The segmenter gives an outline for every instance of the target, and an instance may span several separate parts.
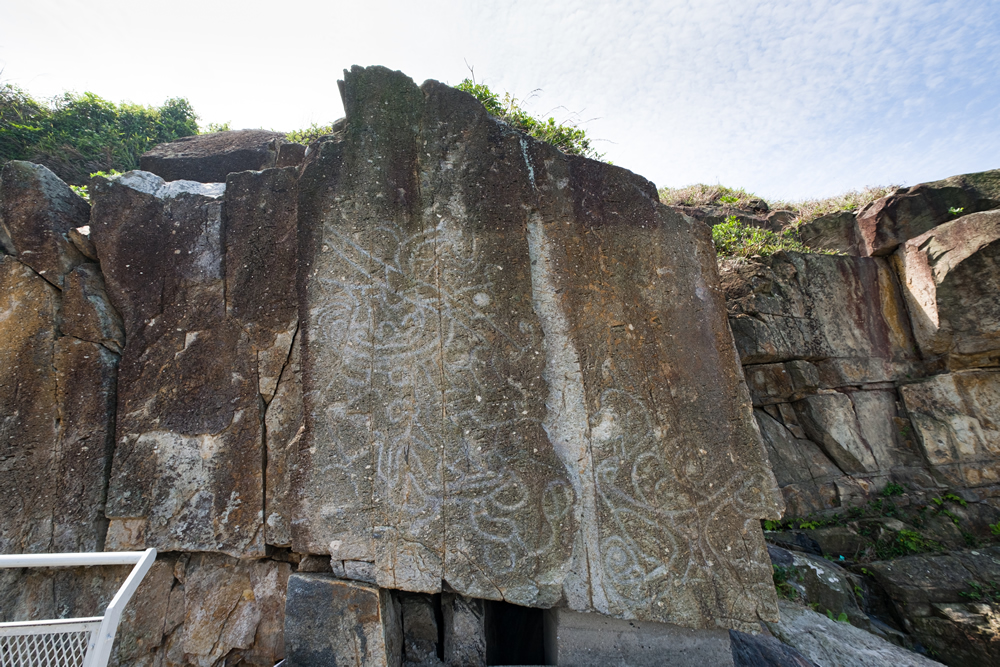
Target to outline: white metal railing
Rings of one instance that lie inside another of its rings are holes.
[[[74,567],[83,566],[134,564],[134,567],[108,606],[103,616],[95,617],[0,623],[0,666],[5,667],[106,667],[123,610],[155,560],[156,550],[151,548],[143,552],[115,552],[93,553],[0,555],[0,568]]]

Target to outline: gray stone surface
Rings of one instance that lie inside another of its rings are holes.
[[[816,667],[814,663],[803,656],[795,649],[781,642],[769,634],[752,635],[735,631],[730,631],[734,667]]]
[[[398,667],[402,660],[402,630],[397,602],[385,591],[368,585],[338,580],[329,575],[315,574],[294,574],[289,577],[285,615],[285,647],[287,667],[327,667],[331,665],[361,667]]]
[[[441,630],[433,597],[427,594],[411,593],[400,593],[400,600],[403,640],[403,656],[406,663],[421,665],[439,663],[438,653]]]
[[[894,645],[885,640],[849,624],[832,620],[826,616],[790,602],[780,601],[781,618],[780,622],[768,622],[767,626],[775,637],[797,649],[800,653],[820,667],[883,667],[887,665],[902,667],[930,667],[942,664],[918,654]]]
[[[569,665],[576,667],[693,667],[734,665],[729,633],[723,630],[696,630],[663,623],[619,620],[596,614],[587,614],[556,608],[546,612],[546,664]]]
[[[1000,264],[1000,211],[990,211],[965,216],[943,224],[902,244],[892,258],[899,275],[917,342],[924,357],[928,359],[942,358],[949,369],[1000,366]]]
[[[997,416],[1000,412],[1000,371],[982,370],[960,372],[935,376],[929,379],[903,386],[900,390],[915,431],[916,437],[923,454],[941,480],[949,485],[957,487],[979,487],[1000,482],[1000,427],[997,422]]]
[[[460,595],[538,606],[552,605],[565,596],[571,606],[624,617],[669,620],[698,627],[742,626],[774,613],[773,590],[757,521],[780,513],[780,499],[766,464],[728,331],[708,228],[658,205],[653,185],[623,169],[563,154],[512,131],[491,118],[473,98],[432,81],[419,88],[403,75],[375,67],[348,72],[343,90],[348,117],[342,140],[323,143],[304,166],[298,214],[317,223],[301,228],[305,440],[299,448],[300,487],[291,526],[294,550],[374,563],[379,586],[436,593],[444,580]]]
[[[88,204],[46,167],[28,162],[13,160],[5,164],[0,175],[0,243],[8,254],[16,255],[22,263],[30,267],[53,285],[61,288],[64,275],[84,261],[84,257],[70,240],[67,234],[73,229],[87,224],[90,211]]]

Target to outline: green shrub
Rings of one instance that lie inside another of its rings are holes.
[[[327,125],[321,126],[313,122],[309,128],[286,133],[286,139],[294,143],[309,145],[323,136],[328,135],[333,133],[333,125]]]
[[[712,237],[718,256],[737,257],[767,256],[783,250],[799,252],[814,252],[796,239],[792,231],[773,232],[744,224],[735,216],[728,216],[724,222],[713,226]]]
[[[180,98],[168,99],[161,107],[150,107],[128,103],[115,104],[89,92],[81,94],[66,93],[45,103],[38,102],[24,91],[10,84],[1,84],[0,89],[0,162],[16,159],[27,160],[45,165],[71,185],[85,185],[93,172],[115,170],[126,171],[137,168],[142,154],[157,144],[196,134],[198,130],[195,112],[187,100]]]
[[[454,88],[470,94],[480,101],[489,113],[512,127],[553,146],[565,153],[601,160],[604,156],[594,150],[585,130],[570,124],[559,124],[551,117],[546,120],[533,117],[522,109],[519,100],[505,92],[502,99],[484,84],[477,83],[471,79],[465,79]]]

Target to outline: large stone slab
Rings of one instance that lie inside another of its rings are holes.
[[[124,345],[124,333],[121,317],[109,302],[100,268],[96,264],[86,263],[78,266],[66,276],[64,281],[61,329],[63,334],[102,345],[119,355]]]
[[[294,574],[289,577],[285,615],[286,667],[324,667],[331,665],[358,667],[397,667],[402,664],[402,630],[398,605],[388,592],[373,586],[334,579],[331,575],[315,574]]]
[[[156,174],[167,181],[190,180],[206,183],[224,183],[230,173],[265,169],[276,166],[279,149],[284,140],[284,134],[265,130],[237,130],[191,136],[158,145],[140,157],[140,169]]]
[[[85,259],[68,237],[70,230],[88,224],[90,206],[45,166],[14,160],[6,163],[0,175],[0,244],[7,253],[18,256],[21,261],[55,286],[61,287],[64,275]]]
[[[698,667],[709,665],[734,665],[729,633],[722,630],[697,630],[660,623],[617,620],[594,614],[583,614],[561,609],[553,609],[546,613],[546,664],[569,665],[576,667],[602,667],[608,665],[628,665],[634,667]]]
[[[781,641],[792,646],[808,659],[819,665],[834,665],[846,667],[881,667],[885,665],[897,665],[901,667],[939,667],[940,663],[895,645],[875,635],[846,623],[839,623],[808,608],[781,600],[781,622],[768,622],[767,627]]]
[[[923,381],[901,386],[900,392],[914,427],[917,440],[927,461],[946,484],[961,487],[977,487],[1000,482],[1000,428],[996,419],[1000,411],[1000,371],[981,370],[939,375]]]
[[[857,223],[862,239],[862,255],[884,255],[893,252],[901,243],[925,233],[936,226],[954,219],[956,215],[966,215],[1000,207],[1000,169],[983,172],[954,176],[943,180],[916,185],[908,189],[901,189],[868,205],[858,212]]]
[[[222,212],[224,185],[181,181],[169,184],[147,172],[131,172],[117,179],[94,179],[92,235],[102,260],[108,296],[123,318],[126,335],[118,382],[117,443],[108,496],[109,548],[220,551],[236,555],[263,555],[262,514],[263,510],[262,431],[256,353],[246,330],[237,319],[227,317]]]
[[[342,140],[320,145],[300,180],[300,298],[306,438],[299,450],[299,480],[291,541],[296,552],[331,553],[335,560],[372,561],[379,586],[422,592],[440,592],[443,579],[460,595],[547,607],[564,598],[575,609],[703,627],[743,627],[773,613],[774,598],[758,520],[781,512],[727,328],[709,229],[658,204],[653,184],[619,168],[563,154],[497,123],[472,97],[432,81],[419,88],[407,78],[379,67],[349,71],[343,87],[347,120]]]
[[[1000,366],[1000,274],[1000,211],[990,211],[965,216],[937,227],[905,242],[892,257],[899,275],[917,342],[925,358],[943,357],[949,369]]]
[[[892,380],[922,374],[905,307],[893,270],[884,259],[782,252],[753,262],[723,261],[722,272],[732,330],[743,364],[767,364],[799,359],[812,362],[818,369],[820,387],[828,388]]]

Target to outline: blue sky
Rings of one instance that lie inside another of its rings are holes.
[[[205,123],[230,121],[233,126],[288,130],[331,121],[343,114],[335,80],[352,64],[380,64],[404,71],[418,82],[431,78],[454,84],[468,75],[467,62],[479,81],[522,98],[532,113],[581,122],[610,160],[649,178],[661,187],[702,182],[744,187],[768,198],[796,199],[834,194],[866,185],[919,182],[1000,167],[1000,0],[877,0],[865,2],[691,0],[654,2],[555,2],[422,0],[418,2],[223,2],[176,0],[166,3],[1,0],[0,77],[40,96],[87,89],[112,100],[156,104],[176,95],[189,98]]]

